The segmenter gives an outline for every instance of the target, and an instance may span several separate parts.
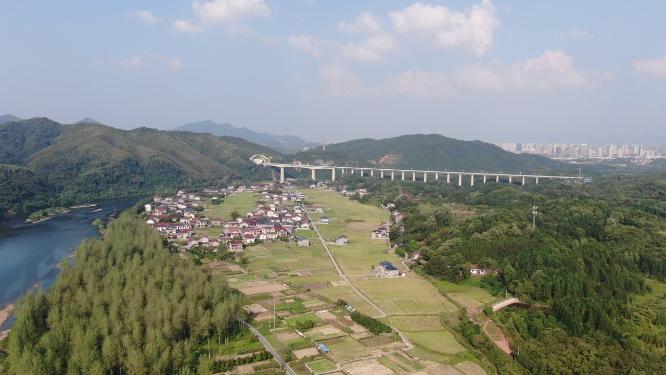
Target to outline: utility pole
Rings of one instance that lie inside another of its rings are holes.
[[[538,213],[536,205],[533,205],[532,209],[531,213],[532,211],[533,226],[533,230],[536,230],[536,217]]]

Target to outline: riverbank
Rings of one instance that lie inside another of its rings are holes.
[[[52,218],[57,215],[70,212],[70,209],[65,208],[61,207],[54,208],[49,208],[37,211],[31,214],[25,221],[26,224],[34,224],[42,222]]]
[[[3,308],[0,312],[0,327],[10,318],[16,307],[15,304],[9,304]],[[1,341],[2,337],[0,337]]]

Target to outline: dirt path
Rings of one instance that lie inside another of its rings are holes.
[[[482,325],[482,329],[484,333],[488,337],[494,342],[496,346],[506,354],[510,356],[512,352],[508,338],[504,334],[498,326],[491,320],[487,319]],[[488,324],[492,322],[495,327],[495,332],[491,333],[488,328]]]

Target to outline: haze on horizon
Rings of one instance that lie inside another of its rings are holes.
[[[106,124],[123,128],[145,126],[163,129],[206,119],[276,134],[295,134],[309,140],[330,142],[364,137],[381,138],[411,133],[439,133],[450,137],[498,142],[561,142],[666,144],[664,100],[666,96],[666,25],[662,20],[666,5],[663,1],[624,2],[584,1],[535,2],[474,0],[408,1],[231,0],[157,2],[124,0],[100,3],[80,0],[67,2],[20,2],[0,0],[0,38],[4,58],[0,59],[0,112],[23,117],[46,116],[62,122],[74,122],[88,116]]]

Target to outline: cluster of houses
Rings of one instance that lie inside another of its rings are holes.
[[[305,196],[298,192],[272,192],[273,185],[267,184],[248,187],[240,187],[223,191],[210,189],[204,190],[202,195],[180,191],[174,196],[155,196],[152,203],[144,205],[147,216],[147,223],[169,240],[180,245],[186,250],[198,247],[211,249],[214,253],[222,243],[232,252],[241,252],[245,246],[260,242],[268,242],[292,236],[297,229],[312,229],[302,203]],[[223,196],[244,191],[261,192],[261,197],[255,208],[237,218],[230,220],[204,216],[204,202],[213,202]],[[209,233],[211,228],[219,228],[217,236],[197,235],[202,229]],[[308,240],[295,237],[300,246],[309,246]]]
[[[372,231],[371,236],[372,239],[376,239],[385,240],[389,239],[389,229],[388,225],[381,225]]]

